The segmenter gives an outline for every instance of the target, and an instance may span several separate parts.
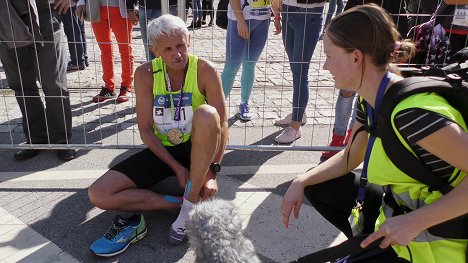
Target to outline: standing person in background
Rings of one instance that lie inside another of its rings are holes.
[[[213,0],[202,0],[202,10],[203,8],[202,17],[202,25],[205,25],[206,23],[206,18],[208,13],[210,16],[210,21],[208,24],[209,28],[210,27],[213,25],[215,17],[215,13],[213,4]]]
[[[320,37],[320,39],[323,39],[326,27],[332,18],[335,13],[335,9],[336,11],[336,15],[340,14],[343,11],[344,5],[342,0],[330,0],[328,7],[326,19],[323,28],[324,26],[324,28]]]
[[[147,0],[138,0],[139,9],[139,19],[141,35],[144,47],[146,58],[147,60],[151,60],[155,58],[154,54],[150,51],[148,47],[147,30],[147,26],[150,21],[159,17],[162,15],[161,5],[161,1]],[[173,15],[177,15],[177,0],[169,0],[169,13]]]
[[[86,40],[85,35],[84,22],[77,17],[76,13],[76,7],[74,6],[68,9],[66,13],[62,15],[62,22],[64,26],[64,31],[67,38],[68,44],[68,48],[70,56],[70,60],[67,65],[67,72],[82,70],[89,66],[87,51]]]
[[[112,31],[118,43],[122,69],[120,91],[116,101],[119,103],[129,101],[129,96],[131,92],[133,83],[134,59],[132,45],[132,36],[133,26],[138,24],[138,16],[134,8],[135,0],[97,0],[79,0],[76,12],[78,17],[84,16],[91,24],[101,52],[101,63],[103,71],[102,78],[105,84],[101,89],[100,93],[93,97],[93,102],[101,102],[116,97],[115,86],[114,61],[111,34]]]
[[[188,29],[197,29],[202,27],[202,20],[201,22],[202,16],[202,0],[191,0],[192,4],[192,9],[193,19],[191,23],[188,27]]]
[[[287,115],[283,118],[276,120],[274,125],[290,125],[279,135],[274,140],[279,143],[290,143],[298,139],[302,136],[301,125],[307,121],[305,115],[306,108],[309,98],[309,94],[308,73],[311,59],[318,40],[322,23],[322,15],[325,3],[325,0],[274,0],[273,5],[273,11],[275,16],[274,23],[276,29],[275,34],[282,33],[283,42],[290,64],[293,77],[293,90],[292,113]]]
[[[270,10],[271,4],[270,0],[261,1],[243,0],[230,0],[228,7],[228,24],[226,38],[226,59],[223,71],[221,76],[222,80],[224,95],[228,97],[232,89],[235,77],[242,63],[241,86],[241,102],[239,106],[239,116],[241,120],[250,121],[252,117],[248,103],[252,90],[255,77],[255,67],[266,43],[271,14]]]
[[[22,114],[22,125],[27,144],[71,144],[72,128],[72,120],[69,93],[67,88],[66,71],[66,52],[60,18],[75,2],[67,0],[55,0],[53,4],[46,0],[25,1],[7,0],[0,3],[0,59],[5,70],[9,87],[13,90]],[[31,158],[39,154],[43,150],[31,148],[18,150],[13,157],[17,160],[23,160]],[[71,149],[57,150],[58,157],[63,160],[70,160],[76,157],[76,151]],[[40,87],[44,93],[45,107],[39,91]]]

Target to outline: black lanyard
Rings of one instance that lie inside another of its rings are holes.
[[[387,86],[391,78],[391,73],[387,71],[381,80],[379,88],[376,95],[375,104],[375,110],[371,107],[369,103],[366,103],[367,112],[369,121],[369,125],[371,130],[375,130],[377,122],[377,116],[376,116],[380,109],[381,103]],[[357,199],[356,201],[361,204],[363,204],[365,196],[365,187],[368,181],[367,176],[368,164],[372,149],[375,142],[376,138],[375,134],[371,133],[370,134],[365,154],[362,173],[361,171],[360,184]]]

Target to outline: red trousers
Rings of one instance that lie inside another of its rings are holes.
[[[100,13],[101,21],[92,23],[92,27],[101,52],[101,62],[103,71],[103,75],[102,77],[106,87],[110,90],[115,90],[114,64],[113,49],[111,37],[111,32],[113,32],[118,43],[118,47],[122,64],[121,85],[131,90],[133,80],[134,64],[134,57],[131,42],[132,38],[131,34],[133,29],[132,23],[127,19],[122,17],[118,7],[113,7],[101,6]]]

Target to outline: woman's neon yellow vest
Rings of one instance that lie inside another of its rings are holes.
[[[171,114],[170,97],[169,92],[166,86],[165,71],[166,73],[166,66],[161,58],[156,58],[152,60],[153,80],[153,96],[154,100],[153,105],[153,122],[154,132],[164,146],[175,146],[167,140],[167,131],[173,128],[173,115]],[[193,114],[198,107],[206,103],[205,97],[200,92],[198,86],[198,57],[189,54],[188,59],[188,69],[184,81],[182,105],[180,114],[181,118],[177,127],[183,132],[183,143],[189,140],[191,135]],[[172,92],[172,94],[174,107],[176,107],[181,91]]]
[[[413,210],[431,203],[443,196],[439,191],[428,192],[428,186],[421,183],[401,172],[390,160],[387,156],[383,148],[380,138],[377,138],[372,149],[368,165],[368,179],[370,183],[385,186],[389,186],[396,201],[400,204],[404,204]],[[392,246],[398,256],[417,263],[465,262],[465,253],[467,246],[467,240],[446,239],[432,235],[428,231],[424,231],[410,243],[409,248],[411,255],[405,246]],[[408,145],[399,133],[393,122],[394,116],[400,111],[411,108],[419,108],[435,112],[444,116],[455,122],[467,132],[467,126],[460,113],[438,94],[432,93],[419,93],[411,96],[405,99],[396,106],[392,113],[392,125],[401,142],[411,151]],[[384,204],[381,208],[380,214],[376,222],[376,231],[388,216],[392,216],[392,209]],[[455,187],[467,174],[463,172],[450,184]],[[452,180],[458,171],[456,168],[450,180]]]

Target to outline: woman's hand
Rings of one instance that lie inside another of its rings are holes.
[[[139,19],[138,14],[136,10],[127,10],[127,17],[134,26],[138,25],[139,21]]]
[[[299,211],[304,199],[304,188],[302,183],[296,179],[294,179],[283,198],[281,206],[281,213],[283,217],[283,221],[287,229],[289,224],[289,219],[292,211],[294,208],[294,217],[297,219],[299,215]]]
[[[393,217],[387,218],[385,222],[381,225],[379,230],[375,232],[370,235],[361,243],[361,247],[365,248],[370,244],[379,238],[384,237],[383,241],[379,244],[381,248],[386,248],[389,246],[406,246],[424,230],[427,229],[421,225],[421,221],[413,218],[411,213]]]
[[[275,16],[274,20],[274,24],[275,28],[274,35],[276,35],[280,34],[282,30],[281,19],[277,19]]]
[[[249,39],[249,28],[246,21],[244,20],[237,20],[237,28],[239,36],[244,39]]]
[[[81,22],[83,22],[83,20],[85,12],[85,7],[87,6],[83,5],[80,5],[76,7],[76,9],[75,13],[77,17],[78,17]]]

